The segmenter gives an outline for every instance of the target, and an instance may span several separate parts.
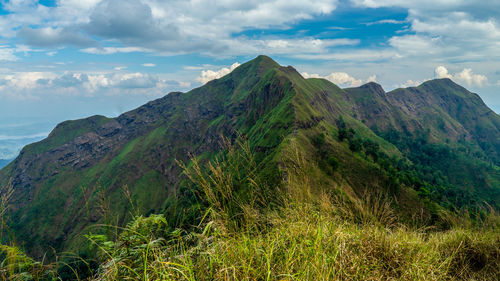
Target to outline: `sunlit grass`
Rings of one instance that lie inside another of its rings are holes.
[[[223,161],[211,162],[206,170],[193,158],[193,165],[189,168],[183,166],[188,177],[201,188],[201,194],[208,206],[201,224],[190,233],[183,233],[179,230],[171,231],[162,247],[148,246],[158,238],[153,237],[133,249],[142,249],[144,267],[139,267],[131,263],[115,267],[108,267],[109,273],[99,275],[98,280],[134,279],[141,280],[475,280],[497,280],[500,275],[500,235],[498,228],[499,217],[492,210],[480,224],[467,224],[471,217],[454,218],[450,213],[443,214],[451,228],[445,231],[411,227],[399,222],[391,207],[391,199],[378,192],[367,193],[363,196],[343,196],[312,192],[307,173],[294,173],[283,188],[276,190],[273,201],[282,203],[271,209],[262,204],[248,203],[248,198],[257,198],[256,180],[252,178],[252,158],[247,152],[228,147],[229,151]],[[296,171],[307,171],[306,162],[297,150],[289,160]],[[250,192],[241,197],[241,189],[251,186]],[[250,173],[234,174],[246,166]],[[259,194],[259,200],[270,200],[266,194]],[[141,221],[151,219],[139,217]],[[120,271],[128,274],[119,275]]]

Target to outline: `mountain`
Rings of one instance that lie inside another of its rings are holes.
[[[470,92],[446,78],[428,81],[419,86],[402,89],[397,89],[387,93],[379,86],[374,83],[369,83],[358,88],[345,89],[351,98],[354,105],[354,114],[358,120],[362,121],[374,131],[396,146],[414,163],[421,166],[419,170],[433,169],[427,172],[428,181],[435,181],[443,176],[432,172],[433,170],[443,174],[448,185],[460,188],[459,195],[472,197],[481,193],[481,198],[493,198],[492,202],[498,202],[500,198],[497,189],[500,185],[498,178],[499,172],[497,168],[500,163],[500,130],[500,117],[485,105],[478,95]]]
[[[342,193],[361,196],[368,190],[379,190],[397,198],[395,209],[401,217],[411,219],[417,211],[431,224],[440,208],[474,207],[486,200],[492,206],[500,207],[500,117],[488,108],[479,97],[447,79],[431,80],[419,86],[385,92],[379,84],[371,83],[355,88],[342,89],[326,80],[314,78],[304,79],[292,66],[282,67],[269,57],[260,56],[236,68],[229,74],[186,93],[174,92],[115,118],[97,116],[60,123],[45,140],[25,146],[18,157],[0,172],[0,182],[4,187],[11,180],[15,192],[10,205],[10,226],[19,242],[33,256],[42,256],[52,247],[58,251],[79,251],[82,245],[83,234],[97,231],[95,225],[115,223],[122,225],[130,219],[133,205],[143,214],[164,213],[173,227],[180,227],[196,215],[196,201],[190,192],[177,161],[189,163],[189,155],[198,156],[202,161],[212,159],[221,151],[221,137],[247,140],[255,153],[260,175],[271,185],[279,185],[288,178],[283,169],[291,150],[299,151],[310,166],[311,180],[317,189],[337,190]]]

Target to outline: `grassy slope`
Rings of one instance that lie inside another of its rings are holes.
[[[498,136],[500,132],[500,117],[485,105],[478,95],[471,92],[447,79],[439,79],[426,82],[416,88],[400,89],[395,90],[387,94],[390,100],[393,104],[400,105],[404,103],[419,105],[418,111],[407,114],[418,120],[427,124],[426,128],[430,128],[432,136],[443,142],[447,139],[458,141],[472,141],[479,145],[484,149],[486,153],[491,154],[492,160],[498,163],[498,150],[500,143]],[[404,110],[409,110],[408,106],[400,106]]]
[[[436,178],[432,171],[438,171],[443,174],[446,187],[461,189],[456,195],[452,195],[451,204],[462,205],[458,201],[474,200],[477,202],[486,201],[490,204],[497,205],[500,199],[500,169],[498,165],[498,159],[500,128],[500,117],[486,107],[479,97],[448,79],[439,79],[426,82],[418,87],[399,89],[386,93],[372,83],[356,88],[345,89],[355,105],[355,117],[362,121],[379,134],[398,147],[401,152],[419,167],[417,168],[430,178]],[[459,198],[462,194],[467,194],[463,197],[476,197],[475,199]]]
[[[390,204],[391,199],[382,193],[372,190],[361,197],[347,199],[325,190],[320,193],[309,192],[318,189],[313,161],[302,161],[308,155],[302,150],[296,150],[299,141],[293,138],[288,141],[296,148],[283,154],[288,157],[284,169],[288,177],[287,182],[272,195],[264,195],[261,207],[253,205],[251,200],[235,196],[228,200],[224,194],[235,194],[241,183],[224,182],[224,193],[218,193],[221,183],[210,178],[234,178],[232,165],[248,167],[247,157],[241,158],[239,153],[228,153],[224,161],[214,165],[221,168],[201,176],[205,181],[194,180],[201,192],[201,200],[206,202],[210,211],[204,222],[187,233],[170,229],[162,216],[137,217],[113,243],[95,240],[98,245],[107,245],[107,253],[114,258],[104,255],[97,280],[134,279],[143,280],[389,280],[496,280],[500,276],[499,217],[491,213],[480,223],[472,226],[470,218],[449,216],[454,222],[450,230],[440,231],[423,228],[414,228],[400,221]],[[267,207],[269,202],[280,202],[272,208]],[[250,182],[259,181],[256,177],[250,176]],[[239,227],[234,227],[233,221],[240,221]],[[236,216],[224,216],[228,211]],[[255,186],[254,192],[258,193],[259,188]],[[207,196],[216,192],[216,197]],[[188,167],[187,174],[192,175]]]
[[[361,122],[351,117],[350,107],[346,106],[349,102],[346,97],[346,93],[326,80],[309,79],[300,81],[305,84],[298,89],[301,93],[295,101],[295,106],[302,116],[298,115],[297,120],[308,117],[312,119],[316,116],[324,116],[325,118],[319,122],[309,121],[313,125],[297,130],[295,135],[291,135],[283,151],[283,155],[291,155],[295,149],[299,150],[311,165],[311,177],[315,191],[324,190],[334,190],[341,193],[346,193],[350,196],[362,196],[368,191],[377,190],[398,198],[398,206],[394,206],[398,211],[400,216],[409,219],[415,211],[421,212],[425,207],[414,191],[404,186],[395,186],[388,175],[384,172],[380,164],[368,157],[362,152],[353,152],[349,147],[349,143],[345,141],[339,142],[338,138],[338,129],[335,122],[342,116],[348,125],[355,129],[357,137],[371,140],[380,145],[381,151],[397,159],[401,158],[401,153],[392,144],[377,136]],[[339,167],[332,173],[322,165],[323,159],[330,157],[336,158],[339,162]],[[312,140],[320,134],[325,134],[325,143],[318,147]],[[309,105],[305,108],[310,111],[304,114],[304,105]],[[427,211],[423,211],[422,216],[428,216]]]

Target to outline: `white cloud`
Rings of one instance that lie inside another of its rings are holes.
[[[325,79],[324,76],[322,76],[318,74],[312,73],[314,74],[310,74],[306,72],[302,72],[300,73],[305,79],[312,78],[321,78]]]
[[[288,24],[296,22],[302,19],[312,19],[314,15],[329,14],[336,8],[338,0],[266,0],[256,0],[248,1],[244,0],[209,2],[211,1],[195,1],[197,0],[167,2],[159,0],[151,0],[147,1],[151,8],[153,17],[158,20],[174,22],[179,20],[179,26],[184,25],[182,28],[182,33],[193,35],[203,33],[209,37],[223,34],[225,36],[232,33],[240,32],[245,29],[250,28],[266,28],[280,26],[284,27]]]
[[[62,85],[68,87],[78,87],[83,86],[87,91],[95,92],[100,90],[113,88],[118,89],[141,89],[154,88],[161,85],[164,81],[155,75],[140,73],[127,73],[119,72],[121,73],[99,74],[72,74],[73,78],[70,82]],[[52,82],[53,83],[57,82],[56,78]]]
[[[177,83],[179,83],[179,87],[184,88],[189,88],[191,87],[191,83],[190,82],[186,82],[180,81]]]
[[[228,69],[228,67],[224,67],[218,70],[204,70],[202,71],[200,76],[196,78],[196,81],[200,82],[203,84],[205,84],[210,81],[216,79],[220,78],[230,73],[231,72],[240,65],[238,62],[234,62]]]
[[[305,78],[322,78],[328,80],[333,83],[339,86],[346,87],[356,87],[361,86],[364,82],[362,79],[358,79],[344,72],[333,72],[328,75],[324,76],[322,76],[318,74],[310,74],[306,72],[302,72],[301,75]],[[370,75],[367,80],[365,80],[365,83],[372,82],[376,82],[376,75]]]
[[[340,85],[348,85],[352,87],[356,87],[362,85],[363,81],[359,79],[357,79],[344,72],[334,72],[324,77],[328,80],[335,84]]]
[[[43,138],[47,137],[50,132],[42,132],[40,133],[33,134],[27,135],[4,135],[0,134],[0,141],[9,140],[17,140],[28,139],[39,138]]]
[[[244,54],[251,55],[257,54],[278,55],[288,55],[293,54],[297,55],[320,54],[327,54],[329,48],[340,46],[350,46],[359,44],[359,40],[351,39],[317,39],[313,38],[291,39],[258,39],[235,38],[224,41],[228,49],[223,52],[222,55],[240,55]]]
[[[422,81],[415,80],[411,80],[411,79],[403,83],[396,86],[396,87],[400,88],[415,87],[420,85],[421,83],[422,85]]]
[[[435,70],[435,77],[438,78],[450,78],[450,80],[453,76],[450,74],[448,72],[447,68],[446,68],[443,66],[437,66]]]
[[[168,80],[153,74],[135,72],[133,73],[119,70],[114,72],[103,73],[69,72],[62,73],[46,72],[18,72],[6,75],[0,75],[0,91],[4,94],[1,98],[9,98],[18,100],[33,99],[41,100],[44,97],[53,95],[74,96],[117,95],[145,95],[156,96],[163,95],[170,91],[176,91],[190,87],[191,83],[183,81]]]
[[[14,53],[14,49],[3,46],[0,46],[0,61],[14,61],[18,60]]]
[[[412,21],[412,29],[417,32],[424,32],[433,35],[441,35],[445,34],[450,37],[458,38],[462,38],[466,40],[474,40],[474,38],[466,38],[472,35],[481,38],[499,39],[500,35],[500,31],[495,20],[491,19],[485,20],[484,21],[471,18],[471,16],[465,13],[455,13],[448,13],[444,18],[417,18]]]
[[[383,19],[385,20],[381,20],[373,22],[366,23],[365,25],[369,25],[367,26],[378,24],[403,24],[408,22],[406,21],[397,20],[391,19]]]
[[[16,36],[17,30],[24,26],[31,26],[40,24],[51,17],[50,9],[33,1],[2,1],[2,7],[4,11],[8,11],[9,13],[0,17],[0,36],[7,38],[11,38]]]
[[[223,44],[215,49],[209,50],[205,53],[209,55],[224,56],[247,55],[263,54],[270,55],[299,55],[301,54],[306,55],[327,54],[330,48],[338,46],[351,46],[359,44],[359,40],[351,39],[318,39],[312,38],[290,39],[249,39],[245,37],[238,37],[219,41],[217,44]]]
[[[255,40],[243,41],[242,44],[248,43],[261,52],[272,54],[277,54],[281,53],[284,54],[317,53],[325,53],[328,48],[338,46],[350,46],[359,44],[359,40],[355,39],[321,39],[307,38],[305,39],[290,39],[268,40]]]
[[[145,63],[143,64],[142,65],[142,66],[147,67],[154,67],[157,65],[153,63]]]
[[[34,1],[13,1],[6,3],[4,8],[10,14],[0,16],[0,36],[12,38],[18,35],[30,45],[52,47],[60,45],[75,45],[87,48],[83,52],[98,54],[110,54],[120,52],[131,52],[127,48],[134,48],[140,52],[154,51],[160,54],[174,54],[200,52],[213,55],[222,53],[237,54],[241,52],[247,54],[264,47],[263,51],[271,50],[268,54],[283,53],[282,49],[296,52],[300,50],[323,51],[329,46],[357,44],[358,40],[344,39],[322,40],[301,40],[249,39],[244,36],[235,38],[233,34],[249,29],[286,28],[300,20],[311,19],[317,16],[330,13],[336,9],[339,0],[259,0],[245,1],[241,0],[216,2],[192,0],[182,1],[143,0],[96,0],[84,1],[58,1],[56,7],[47,7]],[[111,42],[119,42],[123,47],[119,48],[106,46],[88,48],[92,44],[98,45],[97,39],[102,43]]]
[[[220,1],[178,0],[169,1],[157,0],[74,0],[56,1],[57,7],[46,7],[33,0],[4,2],[2,8],[11,14],[0,15],[0,36],[6,40],[17,37],[16,42],[21,44],[23,39],[30,46],[23,51],[9,46],[0,47],[0,61],[14,61],[22,57],[22,53],[36,51],[32,46],[48,46],[43,51],[48,54],[57,46],[78,45],[86,53],[107,55],[111,54],[136,52],[163,55],[190,53],[214,56],[254,55],[258,53],[318,61],[315,72],[326,74],[332,69],[343,69],[351,79],[339,74],[331,80],[346,81],[345,85],[357,84],[371,73],[377,73],[379,80],[387,85],[396,85],[410,78],[405,84],[410,85],[426,78],[428,70],[438,65],[448,65],[459,73],[447,73],[461,83],[475,85],[487,85],[486,77],[466,70],[471,68],[480,73],[493,73],[498,69],[500,38],[500,7],[497,0],[472,1],[452,0],[426,0],[416,1],[394,0],[350,0],[360,7],[400,7],[408,10],[408,16],[404,21],[385,19],[368,24],[405,24],[407,28],[380,45],[385,47],[358,48],[360,40],[346,38],[322,39],[300,36],[283,38],[254,35],[249,37],[237,35],[246,30],[273,29],[286,29],[305,19],[313,19],[320,15],[334,13],[339,1],[335,0],[249,0]],[[112,75],[104,73],[89,73],[89,88],[96,93],[100,91],[111,91]],[[205,82],[218,76],[216,67],[203,65],[201,69],[180,69],[182,73],[208,71],[196,80]],[[163,83],[174,84],[160,78],[154,89]],[[116,16],[121,11],[128,16]],[[498,76],[491,76],[492,81],[498,80]],[[331,28],[346,30],[345,26]],[[51,84],[34,87],[49,87]],[[127,9],[134,6],[141,9]],[[120,87],[117,92],[126,90]],[[405,70],[411,70],[410,76]],[[129,91],[140,91],[136,88]]]
[[[385,7],[399,7],[408,9],[408,16],[406,20],[410,23],[410,29],[411,35],[395,36],[389,40],[390,45],[396,49],[402,56],[414,56],[424,59],[456,59],[473,61],[482,60],[500,59],[498,48],[500,44],[500,6],[497,0],[471,1],[453,0],[426,0],[416,1],[394,0],[351,0],[356,5],[362,7],[376,8]]]
[[[417,55],[419,56],[436,54],[444,50],[443,46],[439,46],[441,38],[437,37],[432,38],[432,37],[417,35],[406,35],[402,36],[396,36],[389,39],[389,42],[391,46],[398,50],[399,55]]]
[[[212,65],[210,65],[204,64],[206,65],[194,66],[183,66],[183,69],[186,70],[201,70],[206,69],[210,67],[212,67]]]
[[[493,12],[500,10],[499,9],[497,0],[470,1],[458,0],[420,0],[416,1],[398,0],[351,0],[351,2],[358,6],[371,8],[390,7],[400,7],[415,10],[429,11],[430,12],[434,11],[453,10],[453,9],[462,11],[467,10],[473,12],[487,8]]]
[[[153,88],[158,85],[161,81],[157,76],[148,74],[138,73],[129,73],[131,74],[119,75],[115,75],[111,81],[109,87],[127,88]]]
[[[0,78],[5,86],[4,90],[9,90],[9,88],[25,91],[23,90],[30,90],[37,87],[39,80],[48,79],[52,79],[57,76],[53,73],[49,72],[20,72],[7,75]]]
[[[233,35],[249,29],[285,29],[299,21],[334,12],[339,0],[266,0],[204,1],[195,0],[177,1],[147,0],[93,0],[81,1],[75,0],[57,1],[57,7],[47,7],[35,1],[25,1],[12,1],[4,3],[4,7],[10,14],[0,16],[0,36],[10,39],[20,34],[29,44],[39,46],[72,45],[82,46],[84,52],[95,54],[110,54],[124,52],[153,52],[166,55],[198,52],[207,55],[244,55],[260,53],[286,55],[309,59],[350,60],[358,61],[367,56],[370,60],[395,59],[407,56],[432,56],[444,58],[479,58],[499,57],[497,50],[500,43],[500,7],[497,0],[471,1],[453,0],[425,0],[417,1],[395,0],[351,0],[356,6],[373,8],[384,7],[399,7],[408,9],[408,18],[404,20],[384,19],[367,24],[396,24],[409,23],[412,35],[395,36],[389,41],[391,48],[368,54],[373,50],[352,50],[332,53],[332,46],[355,46],[360,40],[346,39],[291,38],[283,39],[257,37],[251,38]],[[109,42],[121,43],[121,47],[104,46]],[[88,44],[99,44],[96,40],[105,45],[89,48]]]
[[[144,48],[138,47],[107,47],[97,48],[93,47],[91,48],[86,48],[81,50],[82,52],[92,54],[106,55],[108,54],[121,53],[142,52],[150,52],[150,50]]]
[[[466,68],[468,69],[464,69],[459,73],[454,74],[454,78],[460,81],[464,81],[468,85],[475,85],[480,87],[484,85],[487,81],[488,80],[486,76],[478,74],[473,74],[471,68]]]
[[[307,53],[291,54],[291,56],[296,58],[310,60],[336,60],[354,62],[374,62],[399,58],[400,56],[397,51],[391,50],[372,50],[363,49],[359,50],[353,50],[338,52],[329,53],[309,54]]]
[[[371,75],[371,77],[370,75],[366,81],[367,82],[377,82],[376,77],[376,75]]]
[[[484,75],[478,74],[474,74],[470,68],[466,68],[459,72],[454,74],[450,74],[447,69],[443,66],[438,66],[435,70],[435,74],[436,78],[448,78],[458,81],[456,82],[461,82],[465,83],[469,86],[475,86],[482,87],[486,82],[487,84],[488,78]]]
[[[87,36],[77,29],[73,27],[67,28],[54,27],[32,28],[23,26],[18,32],[18,36],[24,39],[28,45],[40,47],[52,47],[70,45],[81,47],[82,46],[91,46],[96,44],[94,40],[91,39]]]

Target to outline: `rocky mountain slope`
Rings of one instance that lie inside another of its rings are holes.
[[[484,105],[479,97],[447,79],[428,81],[420,86],[386,92],[375,82],[356,88],[342,89],[324,79],[305,79],[292,67],[282,67],[268,57],[260,56],[235,69],[232,73],[186,93],[171,93],[114,119],[98,116],[60,123],[46,139],[25,147],[17,158],[0,172],[0,184],[5,185],[11,180],[15,191],[10,206],[10,225],[18,240],[33,256],[41,256],[52,247],[58,250],[78,250],[82,235],[95,229],[94,224],[113,223],[123,224],[130,218],[131,200],[141,213],[166,213],[173,224],[182,225],[194,201],[185,190],[177,160],[187,162],[189,153],[204,159],[212,159],[220,150],[221,135],[232,139],[246,138],[256,153],[261,174],[272,184],[279,185],[286,177],[281,169],[291,148],[298,150],[313,167],[315,186],[359,194],[368,189],[379,189],[398,198],[395,208],[402,216],[411,216],[418,208],[430,222],[438,208],[473,206],[485,201],[494,206],[500,207],[500,117]]]

